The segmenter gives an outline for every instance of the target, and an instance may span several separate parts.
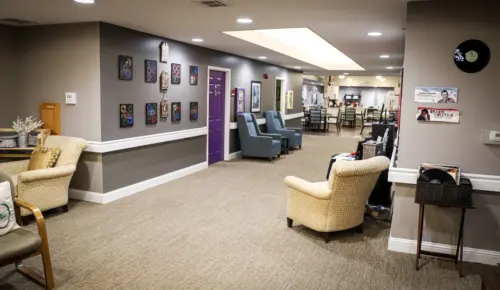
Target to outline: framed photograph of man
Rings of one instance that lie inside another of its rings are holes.
[[[415,90],[414,101],[417,103],[450,103],[454,104],[458,103],[458,89],[449,87],[416,87]]]

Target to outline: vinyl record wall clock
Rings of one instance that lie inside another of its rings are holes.
[[[469,73],[476,73],[484,69],[488,64],[490,60],[490,50],[487,45],[483,42],[475,39],[471,39],[463,42],[455,49],[454,60],[457,67],[464,72]]]

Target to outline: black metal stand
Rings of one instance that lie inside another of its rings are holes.
[[[463,257],[463,234],[465,215],[467,209],[473,209],[473,207],[465,207],[455,206],[461,208],[461,218],[459,231],[458,238],[457,247],[455,255],[434,252],[421,250],[422,244],[423,221],[424,219],[425,203],[420,203],[419,217],[418,226],[418,238],[416,260],[416,270],[419,270],[419,260],[421,255],[433,256],[436,257],[450,259],[454,260],[456,265],[458,262],[458,267],[459,277],[463,277],[462,269]]]

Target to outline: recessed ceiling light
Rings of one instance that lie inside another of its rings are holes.
[[[385,68],[391,70],[395,68],[391,66],[387,66],[389,67],[387,67]]]
[[[203,39],[201,38],[193,38],[192,41],[195,42],[203,42]]]
[[[293,67],[296,69],[300,69],[302,67],[298,66]]]
[[[362,71],[366,70],[309,28],[287,28],[285,29],[273,29],[255,30],[233,31],[225,31],[224,33],[245,41],[255,44],[307,63],[317,66],[326,70],[341,71]]]
[[[267,57],[265,56],[260,56],[257,58],[262,59],[267,59]]]
[[[344,73],[342,74],[344,75],[348,75],[350,74],[346,72]]]
[[[343,75],[339,75],[340,80],[341,79],[344,79],[346,77]]]
[[[388,58],[391,56],[387,55],[380,55],[380,58]]]
[[[380,32],[371,32],[367,33],[368,36],[377,37],[377,36],[381,36],[383,34]]]
[[[253,22],[253,20],[249,18],[239,18],[238,17],[237,22],[240,23],[248,24]]]
[[[93,0],[74,0],[75,2],[85,4],[93,4],[96,2]]]

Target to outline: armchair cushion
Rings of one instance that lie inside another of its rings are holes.
[[[0,236],[1,251],[0,252],[0,264],[4,263],[2,262],[14,261],[25,258],[31,254],[37,252],[41,247],[41,239],[39,235],[23,229],[17,229],[3,236]]]
[[[1,237],[19,228],[19,226],[16,221],[15,212],[12,193],[14,189],[13,189],[8,181],[0,182],[0,237]],[[1,243],[3,249],[3,244]]]
[[[60,154],[61,150],[57,148],[38,147],[33,150],[28,167],[28,170],[33,170],[50,168],[54,167],[55,164]]]

